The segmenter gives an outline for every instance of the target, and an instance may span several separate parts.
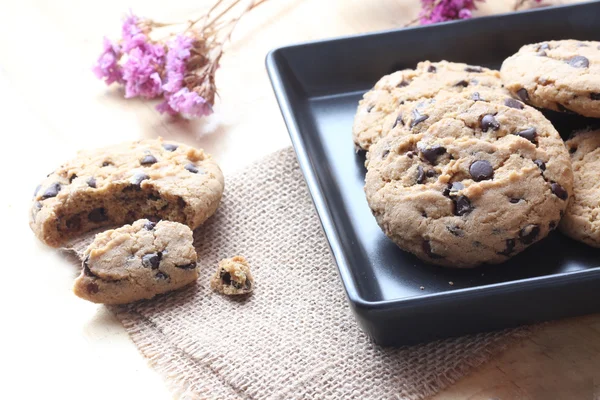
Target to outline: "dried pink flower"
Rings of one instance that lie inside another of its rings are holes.
[[[104,79],[105,83],[109,85],[115,82],[119,83],[123,83],[122,68],[117,64],[121,56],[121,50],[119,45],[104,37],[104,43],[103,41],[104,49],[92,70],[99,79]]]
[[[420,15],[420,20],[421,24],[428,24],[460,19],[465,19],[473,17],[471,11],[476,9],[475,1],[486,1],[484,0],[421,0],[422,8]]]
[[[163,86],[164,91],[171,94],[180,90],[183,85],[183,81],[186,71],[186,63],[191,54],[190,51],[193,45],[194,39],[184,35],[177,35],[175,39],[171,40],[167,45],[168,50],[166,58],[165,70],[166,72],[166,82]]]
[[[216,95],[215,74],[222,56],[225,43],[230,39],[233,30],[243,15],[267,0],[255,0],[244,2],[237,0],[218,0],[206,14],[194,20],[185,22],[185,28],[178,34],[174,33],[172,28],[181,24],[167,24],[141,18],[130,12],[123,21],[120,41],[116,44],[105,40],[105,48],[94,69],[97,76],[106,80],[107,84],[116,82],[125,85],[125,98],[138,97],[149,99],[161,96],[165,99],[156,107],[161,113],[180,114],[188,118],[201,117],[211,114]]]
[[[141,20],[130,11],[123,21],[122,30],[122,39],[126,41],[131,40],[135,36],[142,33],[142,29],[137,25]]]
[[[205,116],[209,115],[213,112],[211,104],[203,97],[199,95],[199,94],[184,87],[174,94],[168,99],[168,103],[171,108],[186,118],[192,118]]]
[[[138,96],[148,99],[154,98],[158,96],[162,93],[162,82],[158,71],[162,68],[164,53],[164,49],[160,50],[160,45],[149,45],[147,46],[134,48],[129,52],[128,57],[123,66],[123,78],[125,82],[125,97],[130,98]]]

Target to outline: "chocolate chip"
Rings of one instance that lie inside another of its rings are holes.
[[[473,94],[472,92],[471,98],[472,100],[477,101],[482,101],[483,99],[481,97],[479,92],[474,92]]]
[[[566,190],[559,184],[555,182],[554,182],[552,183],[551,184],[551,189],[552,193],[562,200],[567,200],[568,196],[568,194]]]
[[[92,277],[96,277],[98,276],[93,273],[92,273],[89,267],[89,256],[88,254],[84,260],[83,259],[82,266],[84,275]]]
[[[434,170],[431,169],[426,172],[426,176],[430,178],[435,176],[436,174],[435,170]]]
[[[420,148],[420,152],[423,157],[430,163],[435,165],[437,158],[445,153],[446,153],[446,149],[443,147],[439,145],[435,145],[429,148],[421,149]]]
[[[538,225],[530,224],[521,229],[519,235],[521,243],[522,242],[525,244],[530,244],[536,239],[540,232],[540,229]]]
[[[220,273],[220,278],[224,284],[229,285],[231,284],[231,277],[230,273],[224,270],[221,270]]]
[[[369,113],[371,112],[374,107],[374,105],[370,105],[367,109],[366,111]]]
[[[157,162],[157,160],[153,155],[149,154],[147,154],[140,160],[140,164],[143,165],[151,165]]]
[[[529,96],[527,90],[524,88],[522,88],[517,91],[517,93],[518,97],[524,102],[529,102]]]
[[[42,207],[42,203],[38,201],[37,200],[34,204],[34,214],[37,214]]]
[[[66,220],[66,224],[65,224],[67,229],[71,231],[76,231],[80,229],[81,227],[81,219],[79,215],[75,215]]]
[[[512,253],[516,244],[515,240],[513,239],[507,239],[506,242],[506,246],[505,250],[502,251],[497,254],[508,256]]]
[[[593,100],[600,100],[600,93],[590,93],[590,98]]]
[[[192,263],[184,265],[177,265],[174,267],[186,270],[191,270],[196,268],[197,266],[196,262],[192,262]]]
[[[467,214],[473,210],[473,208],[468,197],[467,197],[463,195],[459,195],[454,201],[454,214],[458,216],[462,216]]]
[[[234,288],[238,289],[241,289],[242,288],[242,284],[240,282],[233,280],[232,282],[231,280],[231,284]]]
[[[113,165],[114,164],[110,161],[105,161],[102,163],[102,167],[105,167]]]
[[[483,69],[481,67],[475,66],[467,66],[465,69],[466,72],[470,72],[479,73],[483,72]]]
[[[199,170],[198,169],[194,164],[190,163],[187,163],[184,168],[188,171],[192,173],[198,173]]]
[[[411,159],[414,157],[415,153],[412,151],[410,151],[406,153],[406,156]]]
[[[95,294],[99,292],[99,288],[97,284],[95,282],[91,282],[87,284],[86,287],[87,292],[91,294]]]
[[[132,176],[130,180],[130,183],[135,186],[140,187],[142,182],[145,180],[150,179],[150,178],[147,174],[139,172]]]
[[[410,125],[410,128],[412,128],[418,124],[428,119],[430,117],[427,115],[423,115],[416,109],[415,108],[412,112],[412,115],[413,119]]]
[[[165,273],[161,271],[158,271],[155,276],[156,279],[165,280],[169,279],[169,276]]]
[[[252,286],[252,282],[247,278],[244,285],[246,290],[250,290]]]
[[[427,211],[422,210],[424,211],[421,211],[421,214],[423,218],[427,218],[428,216],[426,212]]]
[[[425,180],[425,173],[423,167],[419,165],[418,167],[417,165],[417,174],[416,181],[418,184],[422,184]]]
[[[397,117],[392,127],[392,129],[396,127],[399,124],[403,126],[404,126],[404,123],[402,119],[402,113],[400,113]]]
[[[147,254],[142,257],[142,265],[147,268],[156,269],[158,269],[162,257],[162,253],[158,252],[159,253],[151,253]]]
[[[574,154],[577,150],[577,147],[571,147],[570,149],[569,147],[569,152],[570,154]]]
[[[458,82],[453,86],[458,87],[467,87],[469,86],[469,82],[465,81],[466,80],[462,80]]]
[[[144,225],[144,229],[149,230],[147,231],[153,230],[156,225],[156,223],[151,221],[147,221]]]
[[[552,230],[556,229],[557,225],[557,222],[555,221],[551,221],[549,224],[549,229]]]
[[[88,219],[89,221],[97,223],[107,221],[108,217],[104,208],[97,208],[93,210],[88,214]]]
[[[437,68],[435,66],[431,65],[428,68],[427,72],[434,73],[438,72],[437,71]]]
[[[446,226],[446,228],[451,234],[455,236],[460,237],[464,236],[464,233],[462,229],[456,226]]]
[[[512,98],[507,98],[506,100],[505,98],[504,104],[509,107],[521,110],[524,109],[524,104],[517,100]]]
[[[479,181],[492,179],[494,175],[494,170],[490,162],[486,160],[477,160],[471,164],[469,170],[470,174],[475,181]]]
[[[41,185],[39,185],[35,188],[33,196],[35,197],[41,188]]]
[[[161,146],[166,150],[172,152],[176,150],[178,147],[178,145],[171,144],[165,143]]]
[[[494,115],[490,114],[487,114],[482,117],[480,124],[481,128],[483,132],[487,132],[491,127],[494,130],[498,130],[500,127],[500,123],[495,119]]]
[[[545,43],[540,44],[540,47],[539,45],[538,50],[549,50],[550,48],[549,44],[544,42]]]
[[[94,177],[90,177],[86,182],[90,188],[95,188],[97,187],[97,183],[95,178]]]
[[[409,85],[409,82],[405,80],[402,80],[397,86],[398,88],[405,87]]]
[[[60,192],[61,188],[61,187],[60,183],[54,183],[48,187],[41,197],[42,200],[49,198],[56,197],[59,192]]]
[[[438,259],[443,258],[443,256],[433,253],[431,246],[429,241],[425,240],[424,242],[423,240],[422,248],[425,253],[431,258],[434,259]]]
[[[519,203],[522,200],[518,198],[512,198],[508,201],[510,201],[510,203],[515,204]]]
[[[577,68],[588,68],[589,66],[589,61],[586,57],[577,55],[573,57],[568,60],[567,59],[567,63],[572,67]]]
[[[74,174],[72,175],[67,179],[69,179],[69,183],[72,183],[75,178],[76,180],[77,176],[78,175]]]
[[[515,133],[515,135],[519,136],[530,141],[530,142],[535,143],[535,139],[537,135],[537,132],[535,127],[531,127]]]
[[[540,170],[544,171],[546,170],[546,166],[544,162],[542,160],[538,159],[533,161],[535,165],[537,165],[538,166]]]
[[[559,103],[556,103],[556,105],[559,111],[565,113],[571,114],[575,114],[576,113],[572,111],[563,105]]]
[[[383,151],[381,155],[381,158],[384,159],[389,155],[390,151],[387,149]]]
[[[454,195],[459,191],[463,189],[464,189],[464,185],[460,182],[454,182],[447,185],[447,186],[442,192],[443,195],[448,197]]]

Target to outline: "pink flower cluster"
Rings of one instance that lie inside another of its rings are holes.
[[[420,20],[421,24],[429,24],[460,19],[467,19],[472,17],[472,10],[477,9],[475,1],[486,1],[484,0],[421,0],[422,8],[420,15]]]
[[[212,113],[212,104],[198,93],[195,89],[199,90],[200,79],[192,79],[190,86],[185,85],[184,78],[189,75],[196,77],[194,71],[190,71],[188,63],[195,42],[195,38],[181,34],[167,43],[151,40],[149,34],[151,27],[143,20],[130,13],[123,22],[121,39],[118,43],[105,38],[103,51],[94,67],[93,71],[99,79],[103,79],[108,86],[114,83],[125,85],[125,98],[141,97],[145,99],[153,99],[163,95],[164,101],[156,107],[161,113],[178,114],[188,118],[200,117]]]

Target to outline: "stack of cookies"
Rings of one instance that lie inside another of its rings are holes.
[[[467,268],[486,263],[501,263],[545,237],[556,228],[575,239],[600,248],[600,179],[600,131],[577,132],[565,143],[550,121],[534,107],[600,118],[600,43],[565,40],[526,45],[505,61],[500,71],[458,63],[424,61],[413,70],[399,71],[381,78],[359,103],[353,127],[353,140],[358,149],[367,150],[365,191],[370,208],[384,233],[400,247],[427,262],[444,266]]]

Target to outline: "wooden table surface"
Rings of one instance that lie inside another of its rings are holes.
[[[211,0],[182,0],[166,2],[145,0],[86,2],[63,0],[14,0],[3,5],[0,15],[0,109],[5,151],[0,159],[3,181],[0,202],[10,230],[2,230],[4,279],[0,293],[3,305],[2,354],[3,375],[0,398],[41,398],[86,399],[125,398],[164,399],[172,397],[159,376],[149,368],[119,323],[104,308],[76,298],[69,289],[78,271],[61,254],[39,243],[28,228],[27,217],[32,191],[41,179],[79,149],[105,145],[119,141],[159,135],[205,148],[217,158],[226,174],[290,143],[264,68],[264,57],[271,48],[296,42],[399,27],[416,16],[418,0],[272,0],[254,11],[242,22],[223,60],[217,76],[220,98],[214,115],[204,120],[191,122],[173,120],[156,113],[153,102],[124,99],[120,90],[105,87],[89,70],[100,50],[102,37],[120,35],[120,17],[130,8],[138,14],[164,20],[187,19]],[[439,399],[600,399],[600,315],[548,324],[527,340],[520,342],[435,397]],[[510,10],[511,0],[490,0],[481,9],[482,13]]]

